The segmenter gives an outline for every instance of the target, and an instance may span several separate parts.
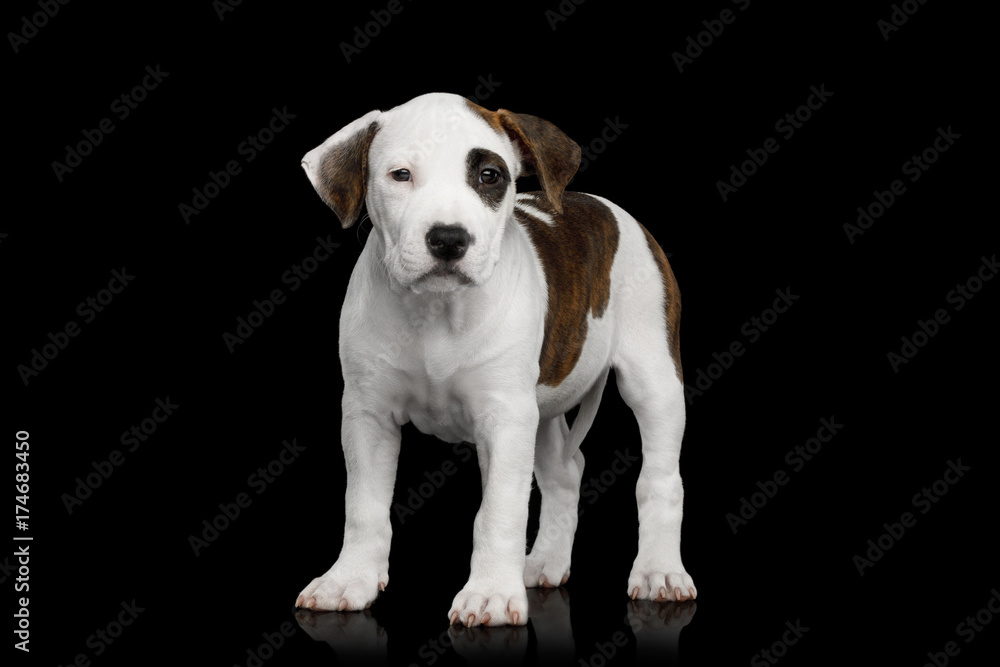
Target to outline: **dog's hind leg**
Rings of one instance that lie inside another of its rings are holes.
[[[685,423],[685,399],[680,367],[678,333],[680,313],[680,298],[673,275],[662,250],[646,231],[647,241],[661,281],[657,280],[647,287],[630,290],[628,303],[619,308],[619,338],[612,359],[619,391],[637,419],[642,442],[642,465],[636,488],[639,524],[638,552],[628,582],[628,594],[634,599],[680,601],[695,598],[697,591],[681,560],[680,543],[684,491],[678,466]]]
[[[593,422],[608,376],[606,369],[584,397],[572,428],[568,427],[565,414],[540,423],[536,440],[534,473],[542,498],[539,530],[531,551],[527,557],[524,578],[526,587],[556,587],[566,582],[569,576],[573,542],[578,520],[580,491],[585,459],[579,447]]]
[[[616,378],[623,398],[636,414],[642,441],[642,466],[636,488],[639,523],[639,539],[638,552],[628,581],[628,594],[634,599],[681,601],[696,597],[696,587],[682,564],[680,549],[682,510],[684,493],[679,467],[679,461],[685,414],[683,387],[668,364],[636,365],[616,369]]]

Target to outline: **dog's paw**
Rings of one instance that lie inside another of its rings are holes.
[[[662,602],[691,600],[697,598],[697,590],[692,579],[688,573],[682,569],[671,571],[667,567],[660,571],[656,567],[647,569],[633,568],[628,584],[628,596],[634,600],[649,600]]]
[[[526,591],[519,580],[506,583],[470,580],[454,599],[451,609],[448,614],[450,624],[460,623],[467,627],[482,625],[491,626],[514,625],[526,625],[528,617],[528,605]]]
[[[343,567],[338,561],[327,573],[315,579],[301,591],[295,603],[296,608],[316,610],[345,611],[356,611],[368,608],[388,583],[387,571],[380,574],[377,570],[371,569]]]
[[[566,583],[570,574],[570,558],[554,552],[554,550],[541,550],[533,549],[531,553],[527,556],[524,574],[524,585],[528,588],[540,587],[545,588],[554,588]]]

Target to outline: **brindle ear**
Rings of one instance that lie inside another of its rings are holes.
[[[360,214],[366,194],[368,154],[371,142],[378,130],[378,118],[382,113],[376,110],[368,113],[340,130],[303,157],[302,164],[310,181],[319,195],[336,214],[344,229],[352,226]]]
[[[578,144],[571,139],[552,123],[532,115],[515,113],[501,108],[496,113],[496,119],[521,152],[524,170],[523,175],[536,174],[541,186],[551,204],[557,212],[562,212],[562,195],[566,186],[576,173],[581,161],[581,150]]]

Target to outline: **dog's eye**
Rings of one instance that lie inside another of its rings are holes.
[[[486,184],[494,184],[498,182],[500,178],[500,172],[497,170],[488,168],[481,171],[479,179],[480,182]]]
[[[394,180],[402,182],[410,181],[411,176],[409,170],[405,169],[398,169],[391,172],[391,175]]]

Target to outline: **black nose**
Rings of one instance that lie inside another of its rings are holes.
[[[433,256],[446,261],[458,259],[464,255],[470,242],[470,235],[465,228],[457,224],[450,225],[436,225],[426,234],[426,241],[430,251]]]

